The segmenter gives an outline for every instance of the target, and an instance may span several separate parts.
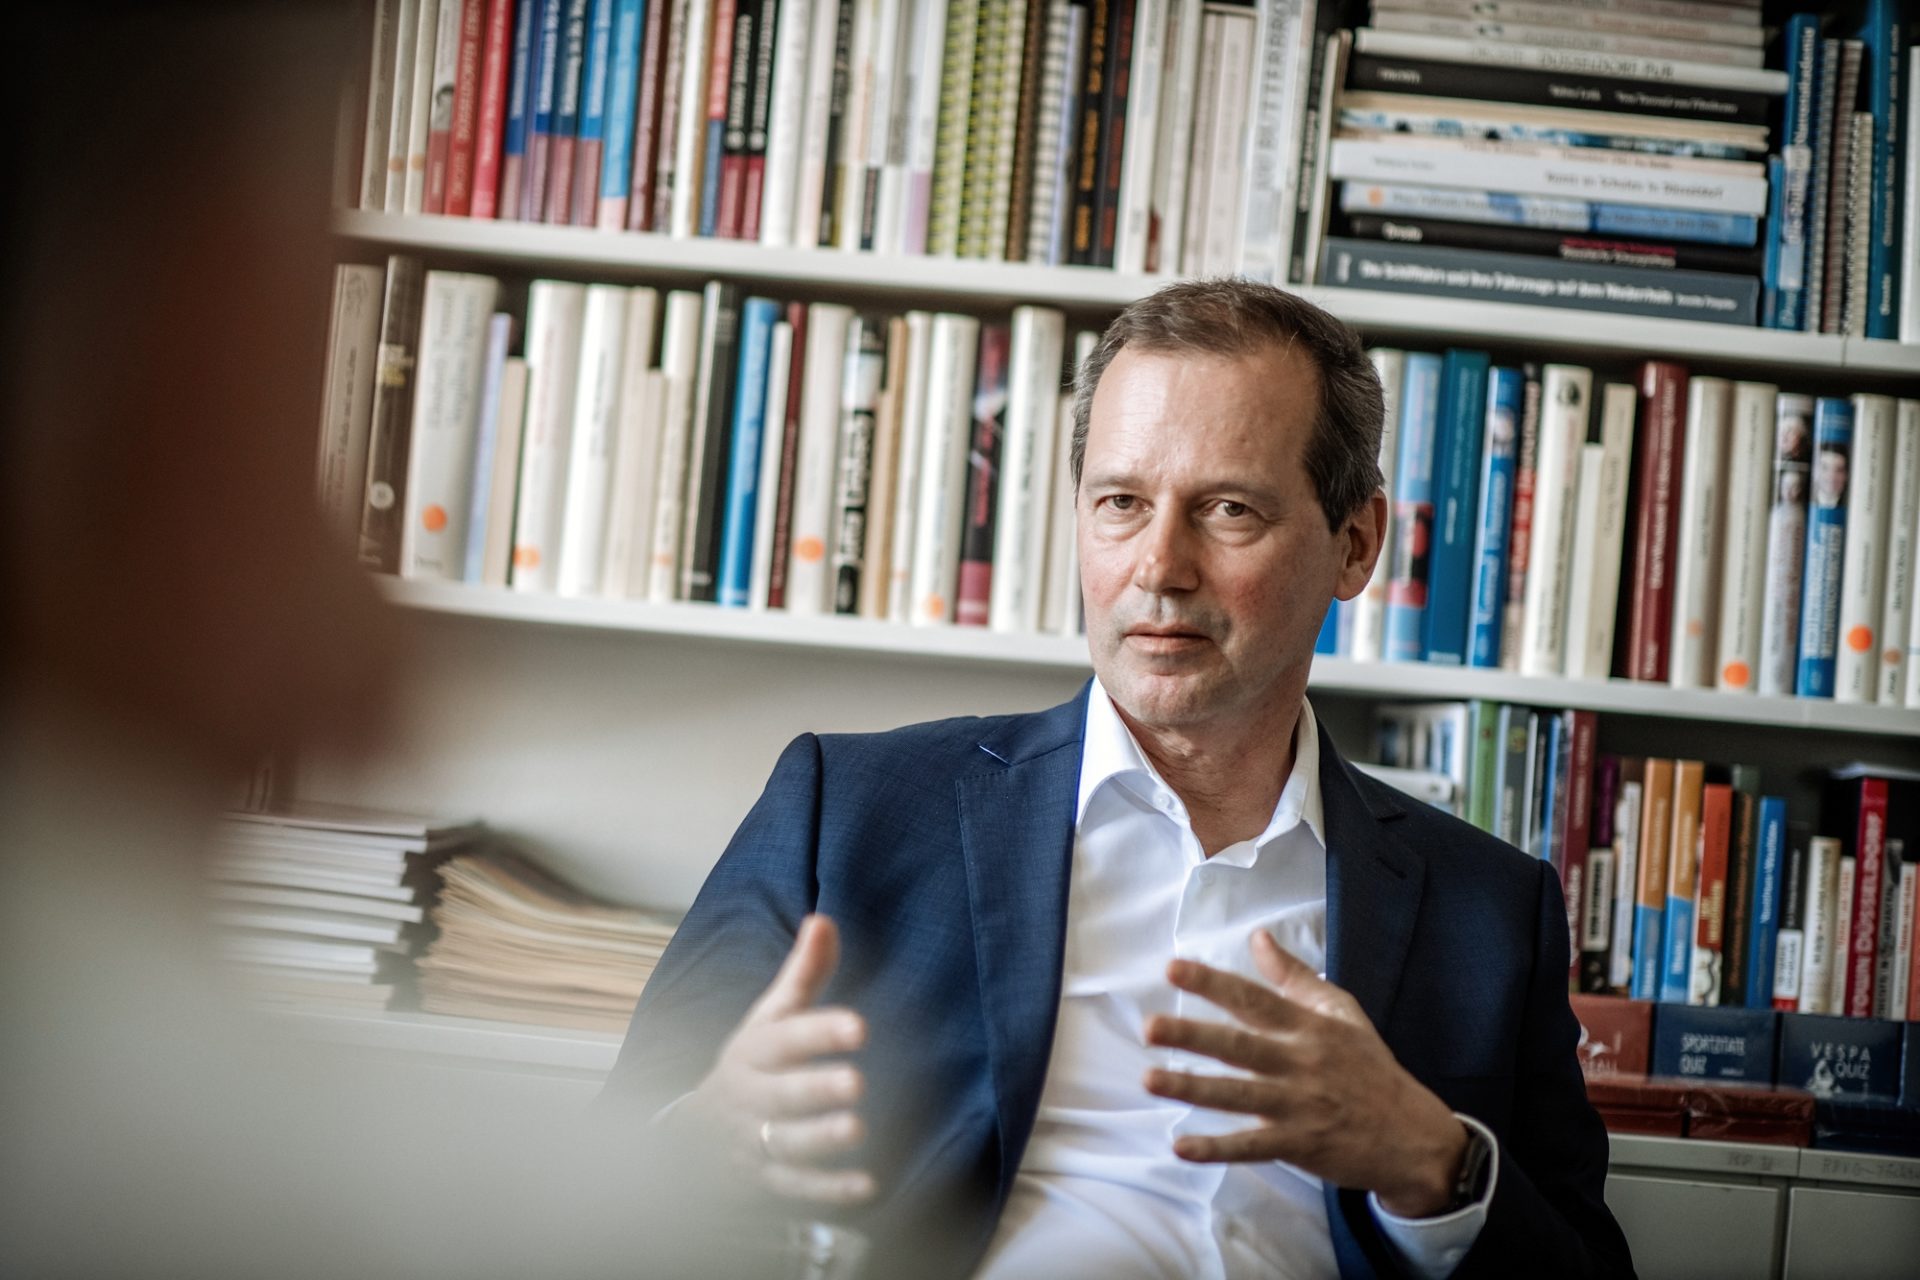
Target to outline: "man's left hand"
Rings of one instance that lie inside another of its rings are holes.
[[[1184,1135],[1175,1141],[1175,1155],[1196,1162],[1281,1160],[1338,1186],[1374,1191],[1387,1212],[1406,1218],[1428,1217],[1447,1209],[1467,1142],[1467,1131],[1443,1101],[1401,1067],[1350,994],[1325,981],[1280,947],[1264,929],[1251,939],[1255,964],[1271,986],[1185,959],[1169,963],[1168,978],[1176,987],[1204,998],[1233,1015],[1238,1024],[1155,1015],[1144,1028],[1147,1043],[1209,1057],[1250,1074],[1218,1077],[1155,1068],[1146,1074],[1145,1087],[1157,1096],[1258,1118],[1251,1128],[1217,1136]]]

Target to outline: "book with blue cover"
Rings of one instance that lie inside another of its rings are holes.
[[[1434,499],[1433,475],[1443,367],[1442,357],[1434,353],[1408,352],[1401,398],[1392,512],[1393,545],[1386,614],[1385,659],[1391,661],[1419,661],[1425,659],[1425,612],[1428,606]]]
[[[752,296],[742,306],[739,354],[721,548],[717,599],[722,606],[745,607],[750,603],[751,568],[760,473],[760,456],[765,432],[768,365],[774,327],[781,317],[781,304],[771,299]]]
[[[1765,320],[1769,327],[1794,331],[1804,329],[1809,223],[1814,167],[1819,161],[1816,149],[1821,53],[1818,14],[1802,13],[1789,18],[1783,39],[1790,82],[1783,109],[1784,129],[1779,156],[1776,196],[1778,216],[1770,220],[1768,235],[1769,259]]]
[[[1470,189],[1346,181],[1340,183],[1340,205],[1342,212],[1428,218],[1540,228],[1583,233],[1749,247],[1758,243],[1759,219],[1751,215],[1671,209],[1560,197],[1519,195]]]
[[[499,424],[501,380],[512,332],[512,316],[503,312],[492,315],[489,326],[474,449],[466,543],[463,556],[462,580],[476,584],[482,582],[487,536],[487,518]]]
[[[610,39],[611,49],[605,105],[605,138],[599,193],[602,202],[614,202],[621,211],[625,209],[630,192],[641,47],[647,0],[615,0]],[[624,224],[624,216],[610,222],[615,230]]]
[[[535,16],[536,0],[521,0],[515,11],[506,109],[503,127],[498,198],[494,206],[497,218],[508,219],[521,217],[524,168],[531,120],[533,84],[537,74]]]
[[[594,225],[597,218],[608,116],[612,49],[614,0],[592,0],[586,27],[586,47],[581,76],[574,184],[569,221],[576,225]]]
[[[1854,409],[1848,399],[1822,396],[1815,401],[1810,498],[1808,505],[1800,619],[1799,655],[1795,693],[1799,696],[1832,698],[1834,691]]]
[[[1786,801],[1780,796],[1762,796],[1759,806],[1758,832],[1749,915],[1749,941],[1745,1001],[1748,1008],[1772,1008],[1780,909],[1785,869]]]
[[[526,147],[518,216],[523,221],[543,221],[554,133],[558,75],[563,40],[561,28],[563,0],[539,0],[540,9],[532,35],[529,65],[529,96]],[[530,8],[535,0],[525,0]]]
[[[1866,337],[1894,340],[1899,336],[1902,253],[1899,210],[1904,185],[1902,171],[1909,142],[1902,134],[1909,107],[1899,99],[1907,72],[1904,23],[1911,20],[1911,4],[1895,0],[1866,0],[1866,15],[1857,33],[1862,46],[1861,74],[1866,108],[1873,117]]]
[[[1484,351],[1449,349],[1444,356],[1434,464],[1434,520],[1424,641],[1425,661],[1465,666],[1467,656],[1479,490],[1480,455],[1485,427],[1489,357]]]
[[[1525,376],[1519,368],[1501,366],[1491,369],[1487,386],[1484,428],[1481,453],[1468,642],[1467,665],[1490,669],[1499,668],[1509,573],[1509,554],[1519,429],[1525,394]]]

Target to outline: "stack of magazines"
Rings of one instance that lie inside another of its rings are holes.
[[[221,948],[232,960],[245,990],[268,1003],[356,1009],[385,1009],[410,972],[411,958],[425,942],[426,914],[436,888],[432,867],[455,851],[470,847],[479,833],[478,824],[345,807],[305,805],[283,813],[230,812],[220,822],[210,863],[210,890]]]
[[[438,933],[418,963],[420,1008],[427,1012],[617,1032],[624,1030],[646,982],[673,933],[676,922],[665,914],[601,903],[520,860],[492,851],[458,855],[439,867],[444,889],[431,915]]]

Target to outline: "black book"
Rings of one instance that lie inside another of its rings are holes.
[[[1759,276],[1765,263],[1762,249],[1635,240],[1619,237],[1508,225],[1496,225],[1355,213],[1346,216],[1344,234],[1359,239],[1527,254],[1573,262],[1664,270],[1691,270]]]
[[[740,293],[737,284],[715,281],[705,287],[703,307],[703,336],[695,381],[687,478],[681,599],[712,602],[717,599],[717,584],[731,438],[733,377],[738,345]]]
[[[1801,983],[1805,965],[1806,925],[1806,907],[1810,866],[1809,847],[1812,829],[1807,822],[1790,820],[1787,824],[1785,845],[1782,856],[1781,893],[1776,940],[1773,1004],[1778,1009],[1796,1010],[1802,1002]]]
[[[388,258],[368,446],[368,466],[358,542],[359,563],[384,574],[398,572],[404,516],[404,498],[409,464],[411,427],[425,272],[420,259],[407,255],[393,255]]]
[[[863,580],[875,426],[887,356],[885,317],[859,316],[849,328],[844,359],[838,447],[835,538],[832,556],[835,613],[850,615],[858,614]]]
[[[1750,942],[1751,891],[1759,838],[1759,771],[1753,765],[1734,765],[1731,772],[1733,795],[1723,912],[1723,961],[1720,994],[1721,1004],[1747,1005],[1746,987]]]
[[[1110,267],[1114,264],[1125,142],[1125,132],[1135,36],[1135,0],[1113,0],[1107,59],[1107,74],[1102,96],[1096,184],[1093,199],[1094,242],[1091,253],[1092,265]]]
[[[739,238],[742,234],[742,210],[748,149],[748,128],[756,58],[758,6],[750,0],[737,4],[732,31],[714,34],[716,41],[724,35],[731,43],[725,116],[723,124],[715,235],[726,238]]]
[[[1468,99],[1751,124],[1767,124],[1776,98],[1763,92],[1642,81],[1527,68],[1400,58],[1355,52],[1349,60],[1349,88]]]
[[[856,216],[858,211],[841,209],[840,202],[846,110],[849,87],[854,0],[838,0],[835,47],[829,93],[825,154],[826,175],[822,186],[821,215],[817,245],[824,247],[838,246],[840,235],[840,219],[844,216]]]
[[[1103,111],[1109,69],[1108,62],[1112,7],[1110,0],[1089,0],[1087,36],[1080,72],[1079,119],[1069,123],[1076,129],[1070,177],[1067,261],[1073,265],[1090,265],[1094,262],[1096,197],[1101,177],[1099,167]]]
[[[773,88],[773,64],[780,17],[780,0],[760,0],[750,84],[745,152],[746,158],[740,238],[758,242],[762,215],[761,210]]]

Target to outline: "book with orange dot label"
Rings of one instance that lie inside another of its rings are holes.
[[[400,571],[406,578],[459,580],[464,576],[475,450],[489,358],[490,334],[500,291],[498,279],[483,275],[430,270],[425,279],[410,450],[412,461],[404,501]],[[496,355],[505,358],[504,337]]]

